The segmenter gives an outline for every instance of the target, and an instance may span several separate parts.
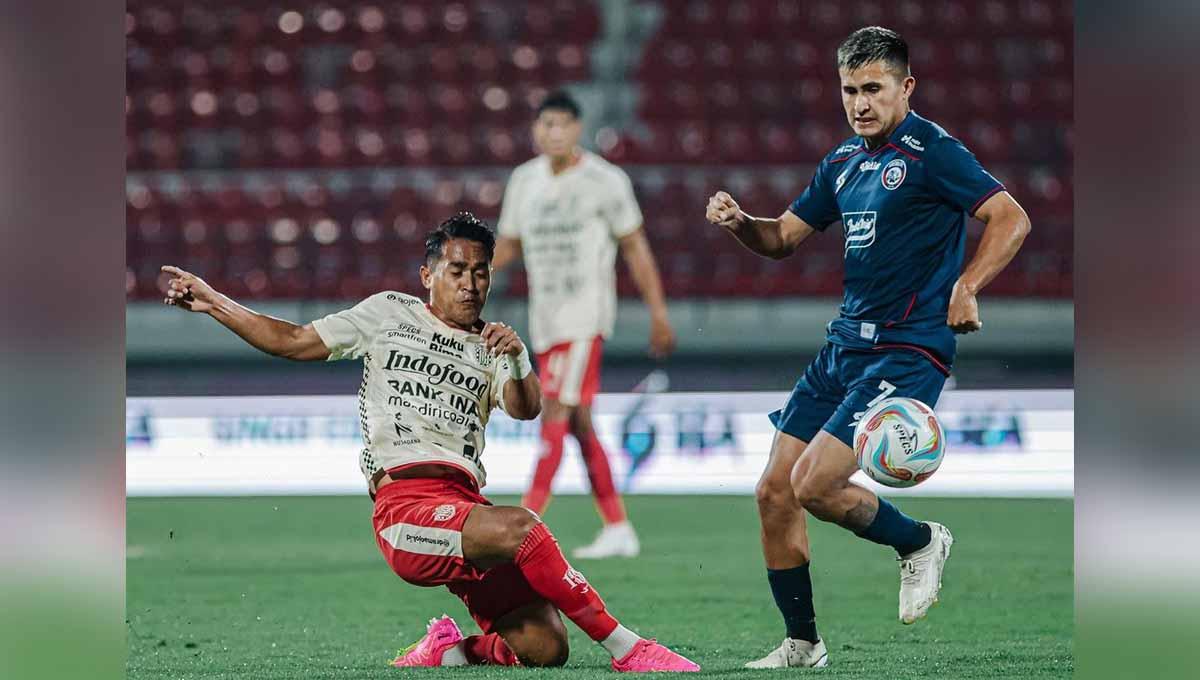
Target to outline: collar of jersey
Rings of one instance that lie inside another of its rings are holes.
[[[902,134],[906,132],[916,119],[917,115],[914,110],[910,109],[903,120],[889,136],[886,143],[873,150],[867,148],[866,140],[860,136],[858,137],[860,144],[860,151],[868,156],[874,156],[889,148],[896,149],[903,152],[895,142]],[[912,155],[904,152],[907,155]]]
[[[467,331],[449,326],[432,312],[433,311],[427,301],[423,306],[425,311],[434,322],[450,332],[456,334],[468,337],[475,336],[479,336],[479,333],[474,331]]]
[[[559,180],[570,176],[582,168],[585,164],[589,162],[589,150],[581,148],[579,161],[574,165],[557,174],[554,173],[551,167],[549,157],[543,154],[541,157],[546,175],[552,180]]]

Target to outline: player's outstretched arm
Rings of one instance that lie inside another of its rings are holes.
[[[487,349],[496,357],[506,355],[507,361],[508,378],[504,383],[502,397],[505,413],[518,420],[531,420],[540,414],[542,397],[539,380],[534,372],[523,342],[512,328],[503,323],[494,322],[486,324],[480,335]]]
[[[252,311],[215,290],[200,277],[170,265],[160,268],[171,275],[164,303],[193,312],[206,313],[231,330],[255,348],[272,355],[299,361],[326,360],[329,356],[329,351],[311,324],[299,325]]]
[[[778,218],[766,218],[754,217],[742,211],[734,199],[726,192],[720,190],[709,199],[706,216],[709,221],[724,228],[752,252],[774,259],[783,259],[793,254],[803,240],[815,231],[809,224],[788,210]]]
[[[670,324],[660,275],[650,245],[643,228],[639,228],[631,233],[620,238],[619,243],[623,258],[651,315],[650,354],[655,358],[664,358],[672,352],[675,346],[675,336]]]
[[[1030,220],[1022,207],[1005,191],[1000,191],[991,197],[977,209],[974,216],[987,225],[975,254],[954,285],[948,309],[947,323],[956,333],[968,333],[982,329],[976,295],[1004,269],[1017,253],[1031,228]]]

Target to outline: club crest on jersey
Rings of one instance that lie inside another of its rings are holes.
[[[455,516],[456,512],[455,506],[448,504],[443,504],[436,508],[433,513],[433,521],[444,522],[450,520]]]
[[[901,158],[896,158],[887,163],[881,175],[881,181],[884,188],[888,190],[894,190],[900,186],[906,178],[907,168],[905,161]]]
[[[493,359],[492,355],[487,350],[486,346],[482,343],[472,343],[472,351],[476,363],[484,367],[490,367]]]

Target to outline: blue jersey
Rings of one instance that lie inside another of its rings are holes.
[[[951,363],[957,347],[954,332],[946,325],[950,294],[963,266],[967,219],[990,197],[1004,188],[962,144],[936,124],[910,111],[883,146],[869,151],[859,136],[845,141],[821,161],[809,186],[788,210],[819,231],[840,220],[844,230],[844,296],[839,316],[827,325],[827,340],[851,348],[885,348],[889,345],[913,346],[932,352],[936,361]]]

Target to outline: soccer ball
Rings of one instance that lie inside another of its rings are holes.
[[[946,451],[946,442],[941,425],[931,408],[916,399],[901,397],[893,397],[882,400],[865,412],[855,428],[854,449],[860,469],[876,482],[891,487],[911,487],[927,479],[938,469]]]

